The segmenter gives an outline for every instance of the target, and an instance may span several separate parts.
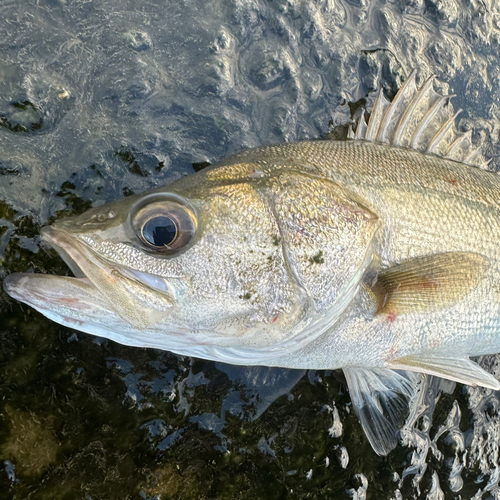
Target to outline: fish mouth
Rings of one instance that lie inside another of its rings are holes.
[[[85,273],[82,269],[83,259],[83,248],[79,252],[79,247],[84,246],[69,235],[66,231],[55,228],[51,226],[47,226],[42,228],[40,233],[43,241],[49,244],[59,255],[64,261],[76,278],[85,278]]]
[[[102,323],[102,318],[109,316],[126,323],[135,329],[144,330],[153,326],[165,318],[166,314],[176,303],[168,286],[164,285],[162,290],[155,289],[153,280],[145,275],[108,262],[78,237],[63,229],[48,225],[41,230],[42,239],[58,252],[75,277],[47,275],[28,273],[15,273],[5,278],[3,287],[10,296],[33,307],[52,319],[56,315],[63,317],[64,321],[55,319],[71,326],[78,325],[90,318]]]

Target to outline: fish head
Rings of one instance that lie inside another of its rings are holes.
[[[62,220],[42,229],[42,238],[56,249],[71,269],[75,277],[22,274],[10,275],[3,285],[9,294],[29,304],[59,323],[126,344],[161,348],[182,354],[243,364],[258,364],[296,349],[324,331],[347,306],[371,260],[371,242],[379,224],[376,216],[349,196],[337,185],[302,172],[250,163],[243,163],[203,171],[158,189],[95,208],[79,216]]]

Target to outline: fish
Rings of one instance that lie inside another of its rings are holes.
[[[41,230],[41,237],[62,256],[75,277],[15,272],[4,279],[5,292],[64,326],[131,346],[154,348],[230,364],[298,369],[343,370],[354,408],[374,452],[385,456],[397,445],[401,429],[424,376],[432,375],[465,384],[499,390],[500,382],[470,358],[500,352],[500,176],[490,171],[480,149],[472,145],[471,132],[463,133],[455,128],[456,114],[449,97],[436,91],[435,76],[418,85],[416,72],[411,73],[391,102],[380,89],[369,117],[364,110],[350,129],[348,140],[312,140],[246,149],[196,173],[150,191],[91,209],[80,216],[60,220]]]

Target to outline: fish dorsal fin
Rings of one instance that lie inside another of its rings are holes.
[[[434,90],[435,75],[428,78],[419,89],[416,83],[416,71],[414,70],[403,84],[391,103],[384,96],[381,88],[378,93],[368,123],[363,112],[357,121],[355,133],[349,133],[349,138],[389,144],[396,146],[409,147],[425,153],[432,153],[450,159],[483,168],[487,168],[487,163],[482,154],[480,148],[476,148],[471,141],[471,131],[464,133],[458,131],[455,126],[455,119],[461,111],[455,112],[450,101],[451,95],[442,95]]]
[[[386,98],[383,93],[382,89],[379,89],[371,115],[368,124],[366,128],[366,132],[364,137],[359,136],[358,139],[364,139],[370,141],[376,141],[380,127],[384,117],[387,110],[391,104]],[[360,119],[364,119],[364,115],[362,115]]]

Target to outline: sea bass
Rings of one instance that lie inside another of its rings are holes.
[[[64,220],[42,229],[42,238],[58,251],[76,277],[13,273],[3,281],[6,292],[62,325],[132,346],[151,347],[227,363],[307,369],[343,369],[355,409],[375,452],[386,455],[397,443],[397,434],[416,392],[420,374],[430,374],[471,385],[500,390],[500,383],[468,357],[500,352],[500,176],[477,167],[484,163],[481,153],[473,148],[469,134],[461,134],[454,127],[455,115],[448,97],[435,92],[433,77],[418,88],[413,72],[390,103],[380,91],[368,122],[361,116],[348,141],[317,140],[249,149],[197,173],[160,188],[92,209],[80,216]]]

